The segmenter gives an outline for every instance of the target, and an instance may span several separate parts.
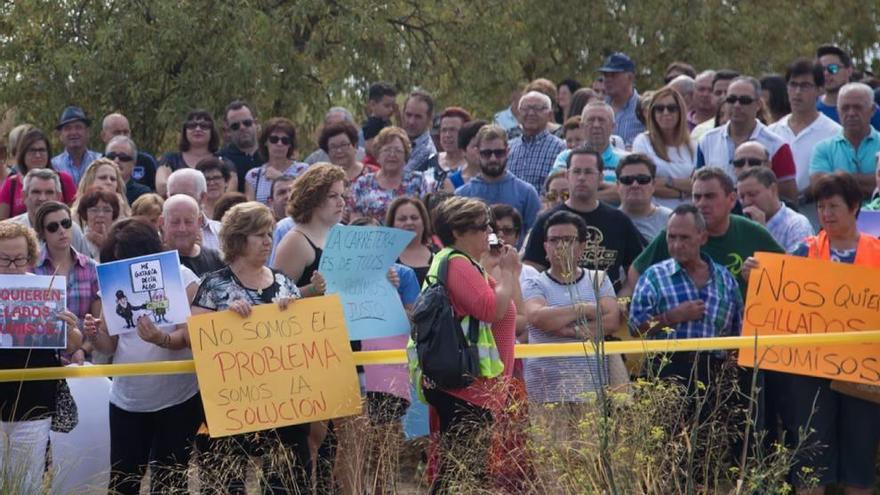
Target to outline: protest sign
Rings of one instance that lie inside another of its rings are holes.
[[[880,237],[880,211],[869,211],[861,210],[857,219],[857,227],[858,231],[875,237]]]
[[[880,269],[769,253],[757,253],[759,267],[750,273],[743,322],[742,335],[808,334],[840,332],[855,332],[880,329],[880,288],[876,282],[880,277]],[[880,384],[880,344],[801,346],[794,347],[774,346],[758,349],[758,364],[760,368],[858,383]],[[739,365],[752,367],[756,359],[753,346],[739,350]]]
[[[57,317],[58,313],[66,309],[66,278],[62,276],[10,275],[0,275],[0,348],[67,348],[66,338],[67,334],[65,323]]]
[[[229,310],[193,316],[189,320],[188,327],[198,380],[210,435],[218,437],[328,419],[360,413],[361,403],[359,384],[339,297],[334,295],[296,300],[284,312],[275,304],[265,304],[254,307],[249,317],[245,318]]]
[[[340,293],[351,340],[362,340],[404,334],[410,332],[410,324],[395,287],[387,279],[388,270],[415,234],[404,230],[384,227],[347,226],[337,225],[330,231],[325,244],[319,267],[327,282],[326,294]]]
[[[177,251],[169,251],[114,262],[98,264],[97,271],[101,296],[105,310],[104,313],[109,334],[114,335],[135,331],[138,318],[144,315],[150,316],[155,324],[164,326],[184,323],[190,315],[190,308],[180,272],[180,265]]]

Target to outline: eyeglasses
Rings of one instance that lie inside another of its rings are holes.
[[[622,184],[627,186],[631,185],[635,182],[641,185],[646,185],[652,182],[653,178],[649,175],[639,174],[640,175],[628,176],[622,176],[617,179]]]
[[[223,181],[224,179],[223,175],[215,175],[207,176],[206,174],[205,178],[206,182],[214,182]]]
[[[736,159],[731,162],[735,168],[741,168],[747,164],[752,167],[762,166],[765,162],[764,160],[755,158],[739,158],[741,159]]]
[[[69,230],[72,226],[72,222],[70,218],[66,218],[58,222],[52,222],[46,225],[44,229],[50,233],[56,233],[60,228],[64,228],[65,230]]]
[[[210,122],[202,121],[190,121],[185,123],[185,128],[188,130],[193,130],[197,129],[206,130],[210,130],[214,127]]]
[[[680,111],[680,107],[676,104],[670,104],[666,105],[658,104],[653,107],[653,112],[658,114],[666,112],[669,113],[677,113]]]
[[[506,236],[513,236],[518,234],[519,232],[520,231],[513,227],[494,227],[493,230],[497,233],[499,233]]]
[[[28,258],[26,257],[9,258],[5,257],[0,257],[0,267],[1,267],[24,266],[27,264]]]
[[[239,122],[236,122],[229,124],[229,128],[233,131],[237,131],[243,126],[249,128],[253,126],[255,122],[251,119],[246,119]]]
[[[816,88],[815,84],[808,82],[788,82],[787,87],[792,91],[807,91]]]
[[[118,160],[124,162],[129,162],[134,160],[134,157],[124,153],[110,152],[106,153],[105,157],[111,160]]]
[[[113,211],[112,207],[106,206],[108,207],[91,207],[86,209],[87,215],[94,215],[105,214],[112,215]]]
[[[524,114],[535,113],[541,113],[547,111],[549,107],[542,105],[529,105],[520,107],[520,112]]]
[[[268,137],[268,141],[273,144],[277,144],[280,142],[284,145],[290,145],[291,141],[289,137],[285,136],[278,136],[272,135]]]
[[[839,64],[833,63],[824,67],[825,72],[834,75],[838,73],[840,71],[841,67]]]
[[[348,149],[353,145],[349,142],[344,142],[346,143],[337,144],[339,145],[328,146],[328,150],[331,152],[336,152],[343,151]]]
[[[572,244],[578,241],[578,238],[575,236],[555,236],[553,237],[548,237],[546,241],[551,245],[566,244]]]
[[[745,106],[749,105],[755,102],[755,98],[745,95],[738,96],[736,95],[728,95],[725,101],[729,104],[733,105],[738,102],[740,105]]]
[[[567,189],[562,191],[548,191],[544,194],[544,198],[549,201],[556,201],[560,199],[563,201],[567,201],[570,197],[570,193]]]
[[[380,154],[391,155],[405,155],[405,150],[402,148],[389,148],[385,147],[387,148],[382,148],[379,152]]]
[[[40,155],[49,153],[47,148],[30,148],[26,151],[27,154],[36,155]]]
[[[482,158],[489,159],[493,157],[493,155],[498,158],[503,158],[507,153],[507,149],[487,149],[485,150],[480,150],[479,153]]]

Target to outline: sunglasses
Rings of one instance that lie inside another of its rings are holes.
[[[840,70],[841,68],[839,64],[833,63],[824,67],[825,72],[826,72],[833,75],[837,74]]]
[[[61,227],[68,231],[72,227],[72,223],[71,219],[67,218],[59,222],[52,222],[46,225],[45,226],[45,230],[50,233],[56,233]]]
[[[747,164],[752,167],[760,166],[764,164],[764,160],[759,159],[755,158],[739,158],[741,159],[736,159],[731,162],[735,168],[741,168]]]
[[[252,127],[255,122],[251,119],[246,119],[239,122],[229,124],[229,128],[233,131],[238,131],[242,126],[248,128]]]
[[[511,236],[516,235],[520,232],[515,228],[511,227],[495,227],[493,230],[497,233],[499,233],[506,236]]]
[[[193,130],[197,129],[206,130],[210,130],[214,127],[210,122],[200,121],[190,121],[185,123],[185,128],[188,130]]]
[[[549,201],[556,201],[560,199],[563,201],[567,201],[570,197],[570,193],[568,190],[558,191],[549,191],[544,194],[545,199]]]
[[[677,113],[680,111],[680,107],[676,104],[670,104],[666,105],[658,104],[653,107],[653,112],[658,114],[663,112],[672,113]]]
[[[472,225],[468,227],[468,230],[474,231],[483,232],[487,231],[490,227],[491,226],[489,222],[488,221],[483,223],[479,224]]]
[[[618,180],[621,184],[629,186],[636,182],[641,185],[646,185],[652,182],[653,178],[649,175],[639,174],[640,175],[628,176],[623,176],[618,178]]]
[[[495,157],[502,158],[506,155],[507,151],[506,149],[488,149],[486,150],[480,150],[479,153],[482,158],[489,159],[494,155]]]
[[[733,105],[738,102],[740,105],[745,106],[749,105],[755,102],[755,98],[745,95],[738,96],[736,95],[728,95],[725,100],[728,104]]]
[[[118,160],[124,162],[128,162],[133,161],[134,157],[124,153],[110,152],[105,155],[105,157],[111,160]]]
[[[274,144],[278,144],[279,142],[284,145],[290,145],[291,141],[289,137],[285,136],[278,136],[272,135],[267,138],[270,143]]]

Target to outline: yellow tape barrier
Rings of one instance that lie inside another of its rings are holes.
[[[193,361],[188,360],[72,367],[62,367],[4,370],[0,370],[0,382],[42,380],[72,378],[195,373]],[[756,345],[755,336],[691,339],[637,340],[608,342],[604,345],[606,354],[628,354],[737,349]],[[841,344],[859,344],[880,343],[880,330],[844,333],[757,336],[758,346],[799,346]],[[591,343],[566,343],[562,344],[528,344],[516,346],[516,357],[521,358],[574,356],[594,353]],[[354,352],[355,363],[361,365],[388,364],[402,364],[406,362],[405,351],[400,350]]]

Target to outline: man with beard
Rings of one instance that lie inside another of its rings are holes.
[[[225,138],[227,145],[219,152],[219,156],[234,163],[238,178],[238,186],[239,192],[244,192],[245,176],[249,170],[263,164],[263,160],[258,151],[257,135],[258,129],[258,122],[253,112],[245,101],[236,100],[227,105],[224,116]]]
[[[508,144],[506,131],[498,125],[489,125],[481,128],[475,139],[480,156],[480,174],[456,190],[456,195],[478,198],[490,205],[499,203],[510,205],[519,211],[523,218],[523,234],[529,230],[534,222],[541,205],[538,193],[532,185],[518,178],[507,169]]]

